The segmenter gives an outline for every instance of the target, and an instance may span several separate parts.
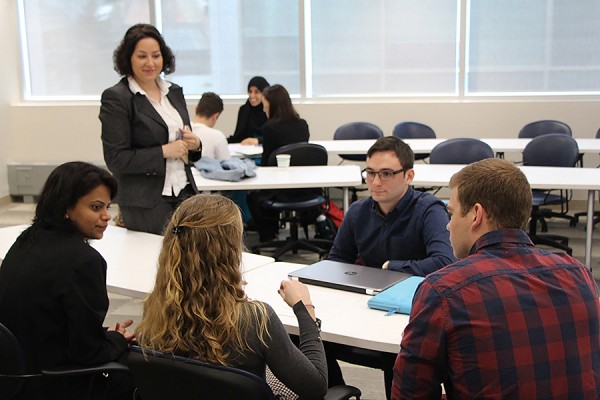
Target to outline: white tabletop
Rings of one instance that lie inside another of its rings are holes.
[[[112,292],[118,293],[133,297],[143,298],[151,291],[154,286],[158,258],[162,244],[162,236],[141,232],[133,231],[110,225],[105,232],[103,239],[90,241],[91,246],[95,248],[105,259],[107,263],[107,288]],[[19,225],[0,229],[0,258],[3,258],[18,236],[29,225]],[[267,264],[274,262],[274,258],[250,253],[243,253],[242,264],[243,271],[249,271]]]
[[[367,302],[372,296],[311,285],[307,285],[318,317],[322,320],[322,340],[364,348],[394,353],[398,353],[402,333],[408,322],[409,316],[402,314],[394,314],[386,317],[385,312],[368,308]],[[244,278],[248,282],[245,289],[250,298],[263,301],[271,305],[274,309],[289,333],[298,334],[298,326],[296,318],[291,308],[282,300],[277,291],[282,280],[287,280],[289,272],[307,266],[300,264],[275,262],[245,273]]]
[[[367,140],[321,140],[309,142],[321,145],[326,148],[327,152],[331,154],[366,154],[368,150],[374,143],[376,139],[369,139]],[[509,138],[479,138],[484,142],[490,145],[495,152],[522,152],[531,139]],[[448,140],[447,138],[437,138],[433,139],[403,139],[411,148],[414,153],[429,153],[438,144]],[[600,139],[576,139],[580,153],[600,153]]]

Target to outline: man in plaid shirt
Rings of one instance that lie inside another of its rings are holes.
[[[556,254],[535,247],[521,227],[525,226],[531,211],[531,189],[523,173],[511,163],[498,159],[487,159],[467,166],[452,177],[450,182],[451,194],[448,209],[451,216],[448,228],[454,255],[460,260],[428,275],[415,294],[409,323],[404,332],[400,352],[395,363],[392,399],[440,399],[442,383],[448,398],[542,399],[600,399],[600,305],[598,288],[590,271],[580,262],[565,254]]]

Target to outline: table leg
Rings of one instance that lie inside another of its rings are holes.
[[[349,207],[349,189],[348,187],[344,187],[343,190],[343,208],[344,212],[347,212]]]
[[[588,268],[592,269],[592,262],[591,258],[592,254],[592,242],[594,223],[593,225],[594,215],[595,190],[589,190],[588,193],[587,222],[586,220],[586,234],[585,257],[585,264]]]

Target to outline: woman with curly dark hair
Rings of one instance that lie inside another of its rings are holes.
[[[100,119],[102,123],[102,139],[105,162],[118,181],[121,191],[117,200],[125,226],[129,229],[161,234],[165,223],[178,204],[196,192],[188,161],[197,161],[201,156],[201,141],[190,129],[190,121],[182,88],[161,78],[160,73],[168,74],[175,71],[175,57],[156,28],[148,24],[136,24],[127,30],[123,39],[115,51],[113,57],[115,71],[123,77],[119,83],[103,92],[101,100]]]

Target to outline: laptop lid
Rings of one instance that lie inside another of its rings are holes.
[[[297,280],[304,283],[365,294],[374,295],[411,276],[411,274],[395,271],[374,268],[328,260],[323,260],[303,268],[290,272],[287,276],[293,280]]]

